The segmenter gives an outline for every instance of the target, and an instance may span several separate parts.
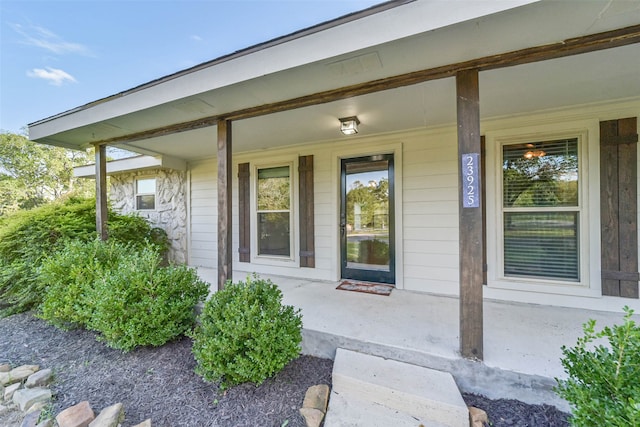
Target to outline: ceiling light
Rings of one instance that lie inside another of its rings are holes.
[[[357,125],[361,123],[356,116],[350,116],[352,117],[339,118],[341,124],[340,128],[341,132],[345,135],[353,135],[358,133]]]
[[[524,158],[529,160],[533,158],[545,157],[546,153],[544,150],[540,150],[536,149],[537,150],[531,150],[526,152],[523,156]]]

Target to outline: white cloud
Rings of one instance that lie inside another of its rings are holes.
[[[191,39],[197,42],[199,42],[203,40],[202,37],[199,36],[194,34],[190,36]]]
[[[76,82],[75,78],[66,72],[62,70],[49,67],[46,67],[46,69],[42,69],[36,68],[27,72],[28,77],[43,79],[49,81],[49,83],[56,86],[60,86],[66,82]]]
[[[32,46],[38,47],[57,54],[62,54],[71,53],[89,56],[93,55],[89,48],[80,43],[68,42],[53,32],[45,28],[33,25],[26,27],[19,24],[11,24],[12,28],[23,37],[22,43]]]

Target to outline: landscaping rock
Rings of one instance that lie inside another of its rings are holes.
[[[315,385],[308,388],[303,402],[303,406],[299,411],[305,420],[307,427],[319,427],[326,413],[330,391],[329,386],[325,384]]]
[[[10,378],[9,372],[0,372],[0,386],[4,386],[9,384],[9,380]]]
[[[10,372],[10,365],[7,363],[2,363],[4,364],[0,364],[0,373]]]
[[[472,406],[468,406],[471,427],[485,427],[485,425],[489,425],[489,422],[487,414],[484,410]]]
[[[307,427],[319,427],[324,417],[324,413],[318,409],[312,408],[308,408],[302,407],[304,408],[300,408],[300,413],[305,420]]]
[[[0,415],[1,415],[14,409],[15,405],[12,404],[7,402],[8,403],[0,404]]]
[[[57,415],[56,419],[50,418],[38,423],[43,410],[49,405],[52,395],[51,391],[47,386],[53,381],[53,374],[51,369],[40,370],[37,365],[23,365],[13,369],[7,364],[1,364],[0,379],[6,386],[0,384],[0,413],[3,417],[0,420],[1,427],[8,423],[12,426],[27,427],[120,427],[125,417],[123,403],[118,403],[103,409],[97,417],[96,417],[87,400],[64,410]],[[151,427],[151,419],[148,419],[133,427]]]
[[[8,374],[7,384],[12,384],[18,382],[22,382],[31,375],[39,370],[39,366],[35,365],[23,365],[18,367],[11,370]]]
[[[315,385],[309,388],[306,393],[303,403],[303,408],[314,408],[319,410],[324,413],[326,413],[327,406],[329,397],[329,386],[325,384]]]
[[[103,409],[100,413],[89,425],[89,427],[117,427],[124,419],[124,412],[122,403],[117,403],[115,404]]]
[[[32,388],[30,389],[20,389],[16,391],[13,396],[13,400],[19,407],[22,412],[26,411],[33,405],[39,402],[45,402],[51,400],[52,394],[50,390],[46,388]]]
[[[53,377],[52,370],[50,369],[44,369],[30,375],[25,383],[25,387],[29,388],[38,387],[42,387],[48,385],[51,381]]]
[[[43,402],[39,402],[32,405],[26,412],[26,413],[30,413],[36,411],[40,411],[44,409],[50,402],[44,401]]]
[[[4,401],[8,401],[12,400],[14,394],[20,387],[20,383],[16,383],[8,386],[4,389]]]
[[[41,410],[37,410],[35,411],[29,412],[24,418],[20,426],[21,427],[37,427],[37,423],[41,413]]]
[[[62,411],[55,417],[59,427],[88,427],[91,422],[95,419],[94,413],[88,401],[83,401]]]

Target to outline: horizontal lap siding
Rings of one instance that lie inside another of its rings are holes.
[[[457,176],[457,141],[455,133],[429,134],[424,133],[403,141],[403,247],[404,289],[447,294],[457,294],[459,275],[458,223]]]
[[[418,133],[399,134],[395,142],[402,142],[402,165],[398,170],[403,174],[395,177],[402,182],[402,233],[404,289],[447,294],[458,294],[458,257],[457,146],[455,130],[453,132],[436,134]],[[338,205],[335,172],[336,152],[340,152],[340,147],[331,144],[308,147],[305,154],[314,154],[314,207],[316,267],[312,269],[293,267],[274,267],[246,263],[238,266],[243,270],[330,280],[335,278],[339,252],[337,237],[337,213]],[[191,261],[193,265],[215,268],[217,251],[216,170],[215,160],[197,162],[191,166]],[[262,152],[258,155],[240,155],[234,158],[233,185],[233,260],[238,263],[238,226],[237,163],[248,162],[252,164],[270,162],[269,153]],[[283,150],[274,154],[274,159],[290,156],[297,159],[298,152]]]
[[[332,186],[332,163],[330,152],[325,149],[320,149],[310,153],[314,155],[314,211],[315,233],[315,271],[316,277],[323,278],[329,280],[333,279],[333,271],[332,266],[335,259],[333,255],[336,250],[336,245],[333,239],[332,231],[336,205],[333,199]],[[302,272],[309,271],[309,269],[303,269]]]
[[[212,160],[191,165],[190,223],[190,265],[200,267],[217,268],[217,206],[216,202],[217,192],[217,174],[215,161]]]

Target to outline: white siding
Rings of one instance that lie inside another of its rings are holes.
[[[304,152],[298,147],[254,154],[241,154],[234,157],[233,190],[233,247],[238,248],[237,164],[245,162],[266,163],[285,158],[297,164],[298,155],[314,154],[315,245],[316,265],[314,269],[297,267],[297,261],[293,266],[271,265],[263,263],[240,263],[235,248],[233,253],[234,271],[264,273],[323,280],[339,280],[338,206],[339,158],[389,151],[384,147],[390,144],[401,148],[401,153],[396,157],[396,184],[401,191],[396,197],[403,201],[400,218],[396,219],[397,223],[404,224],[404,230],[399,230],[401,245],[395,250],[402,265],[397,265],[399,286],[406,289],[451,294],[457,294],[458,257],[457,244],[457,194],[456,143],[455,134],[450,131],[431,133],[425,131],[389,136],[351,139],[347,151],[343,140],[304,147]],[[191,178],[190,216],[191,220],[191,265],[216,268],[217,245],[216,184],[217,175],[215,158],[190,164]],[[294,167],[294,177],[298,178]]]
[[[306,279],[334,281],[340,279],[338,222],[340,158],[396,152],[396,198],[401,202],[396,211],[397,233],[397,287],[408,290],[450,295],[457,295],[459,290],[458,163],[456,127],[414,130],[370,137],[360,136],[289,148],[234,155],[233,190],[233,255],[235,278],[243,277],[241,271],[281,275]],[[288,265],[261,263],[238,263],[238,241],[237,164],[245,162],[256,164],[275,163],[285,160],[294,164],[293,175],[297,181],[297,157],[310,154],[314,155],[315,242],[316,268],[299,268],[297,261]],[[515,288],[500,287],[490,276],[496,267],[491,254],[497,247],[495,209],[499,170],[487,169],[487,241],[490,284],[483,289],[485,297],[499,299],[619,311],[620,299],[601,297],[599,293],[599,218],[597,125],[599,120],[640,115],[640,101],[633,101],[617,106],[593,106],[482,122],[489,146],[495,133],[513,129],[517,133],[532,133],[544,127],[561,129],[577,119],[591,123],[589,130],[589,216],[590,259],[582,261],[590,264],[590,289],[568,289],[565,294],[542,283],[534,283],[527,287]],[[196,266],[216,268],[217,227],[216,196],[216,160],[205,160],[190,165],[191,179],[190,217],[191,221],[191,263]],[[495,161],[488,161],[489,168],[499,168]],[[632,306],[638,307],[638,301],[625,301]],[[496,150],[488,146],[489,153]]]
[[[190,265],[199,267],[217,268],[217,170],[215,161],[211,160],[190,165],[190,186],[191,190],[190,199]]]
[[[459,290],[458,229],[457,137],[454,129],[431,132],[424,132],[412,135],[403,140],[403,178],[404,192],[403,197],[404,233],[404,289],[445,294],[457,295]]]

